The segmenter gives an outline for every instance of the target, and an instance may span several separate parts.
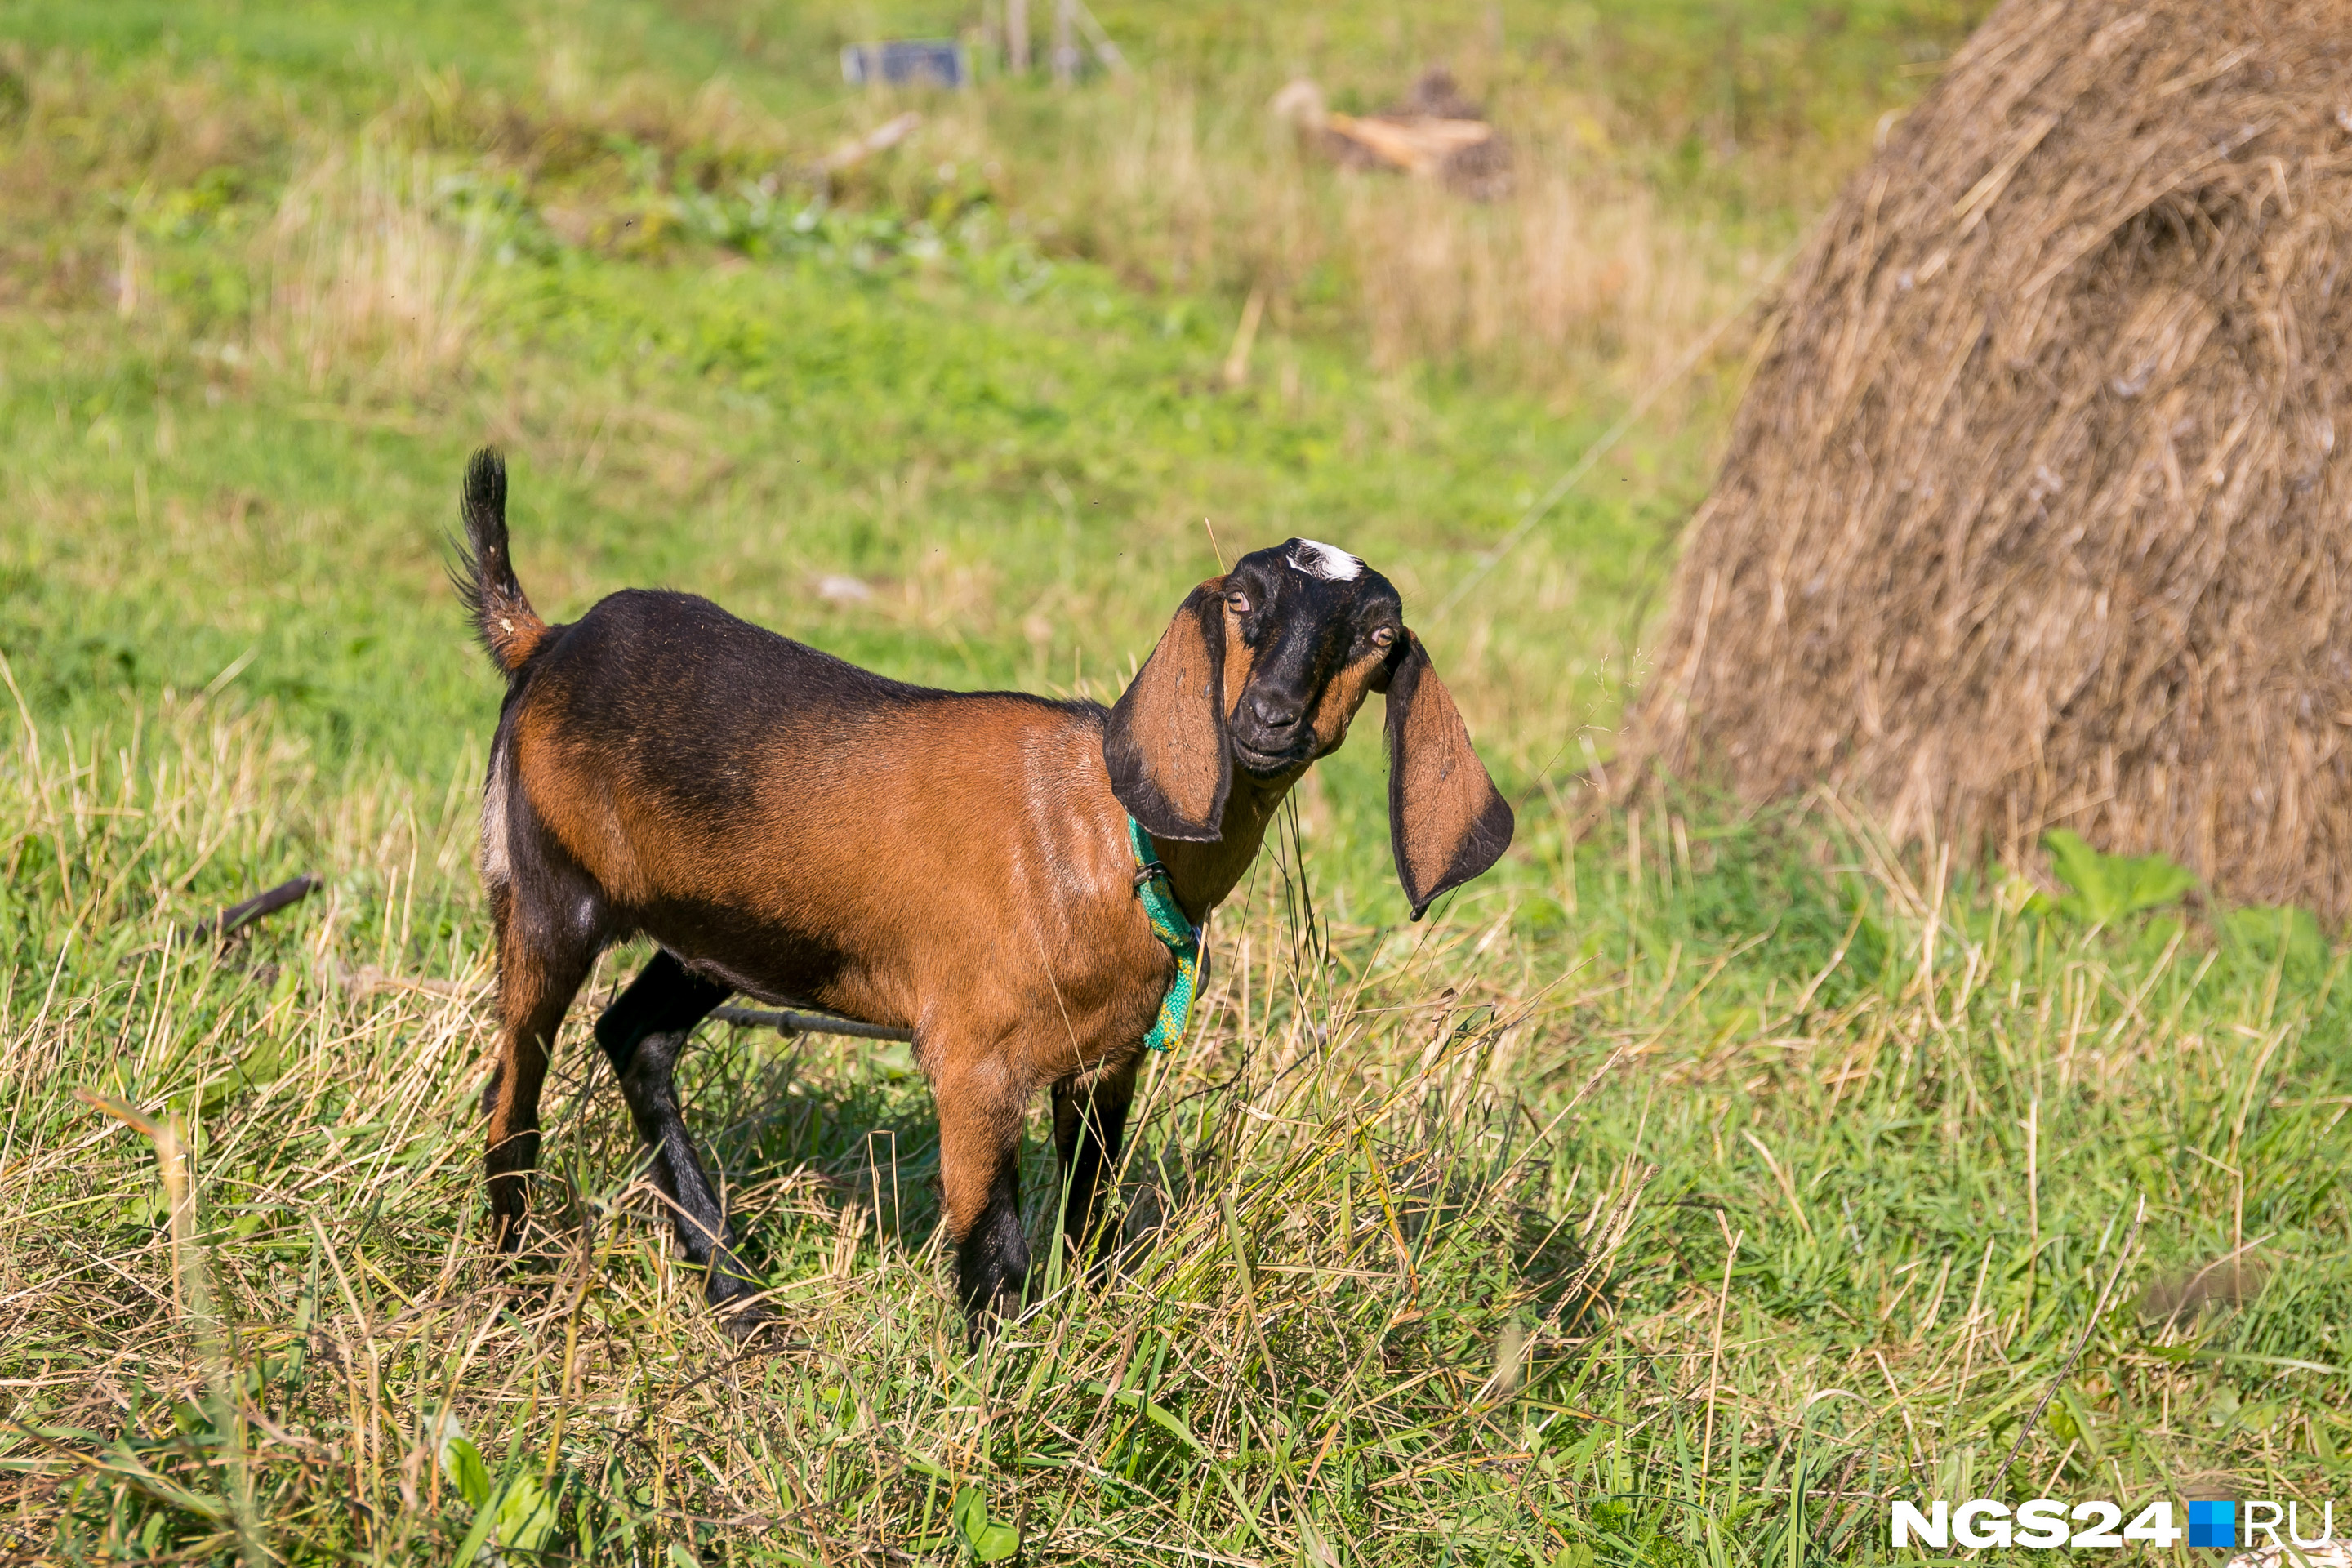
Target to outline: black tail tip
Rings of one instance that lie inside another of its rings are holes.
[[[467,464],[462,487],[463,505],[469,523],[477,519],[502,521],[507,496],[507,473],[502,453],[495,447],[486,446],[475,452]]]

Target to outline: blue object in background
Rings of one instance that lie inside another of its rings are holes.
[[[841,52],[843,79],[852,86],[909,85],[961,89],[970,85],[971,79],[968,53],[961,44],[952,40],[897,40],[845,46]]]
[[[2233,1500],[2193,1500],[2189,1502],[2189,1545],[2193,1548],[2211,1548],[2232,1549],[2236,1548],[2235,1505]]]

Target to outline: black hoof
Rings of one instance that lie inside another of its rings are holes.
[[[737,1342],[746,1342],[782,1321],[779,1314],[765,1301],[753,1297],[741,1297],[714,1304],[714,1310],[720,1331]]]

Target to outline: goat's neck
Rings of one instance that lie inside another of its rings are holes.
[[[1193,923],[1200,924],[1245,875],[1259,851],[1266,827],[1297,775],[1265,784],[1235,772],[1221,824],[1221,837],[1213,842],[1188,842],[1153,837],[1153,846],[1167,868],[1176,900]]]

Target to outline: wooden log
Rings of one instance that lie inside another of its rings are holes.
[[[772,1010],[721,1006],[709,1016],[716,1021],[746,1027],[772,1027],[789,1037],[808,1033],[898,1041],[912,1041],[911,1029],[874,1024],[823,1014],[793,1010]]]
[[[248,924],[294,904],[324,886],[320,879],[306,873],[198,921],[190,931],[191,941],[215,935],[224,943]]]

